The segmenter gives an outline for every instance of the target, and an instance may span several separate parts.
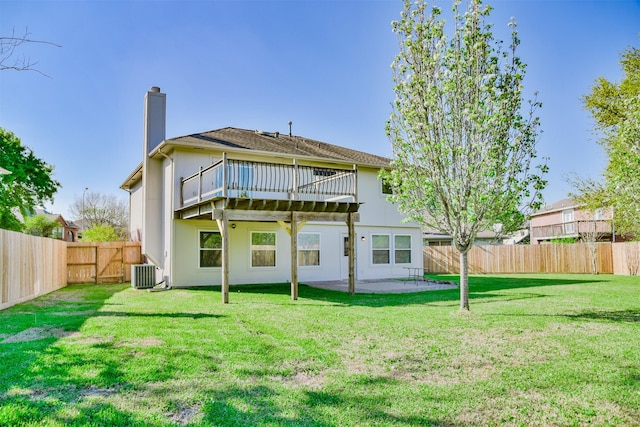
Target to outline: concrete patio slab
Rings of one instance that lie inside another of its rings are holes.
[[[458,288],[458,284],[437,282],[426,280],[411,281],[396,279],[380,279],[376,280],[358,280],[355,284],[355,292],[359,294],[368,293],[404,293],[441,290]],[[300,282],[309,286],[318,288],[348,292],[348,281],[326,281]]]

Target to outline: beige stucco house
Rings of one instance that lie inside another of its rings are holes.
[[[377,172],[390,164],[386,158],[294,135],[232,128],[224,128],[197,134],[165,139],[166,95],[154,86],[145,96],[145,132],[143,161],[120,186],[130,194],[130,232],[133,240],[141,240],[143,254],[156,267],[158,278],[175,287],[222,285],[223,302],[228,302],[228,284],[273,283],[291,282],[292,298],[296,299],[298,281],[348,280],[352,293],[357,280],[407,277],[407,267],[422,268],[422,232],[417,224],[403,222],[403,216],[386,198]]]

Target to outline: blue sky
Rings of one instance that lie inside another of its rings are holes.
[[[167,95],[167,138],[230,126],[288,133],[287,121],[292,120],[294,134],[390,157],[392,148],[383,131],[393,97],[390,65],[399,48],[390,24],[402,11],[402,1],[322,1],[58,1],[0,0],[0,35],[23,32],[27,26],[32,38],[54,42],[62,48],[34,44],[24,51],[50,79],[35,73],[5,71],[0,74],[0,125],[16,134],[36,155],[53,165],[62,188],[47,209],[68,216],[68,207],[85,189],[127,197],[118,186],[142,159],[143,96],[151,86],[159,86]],[[598,177],[606,161],[593,133],[593,123],[580,102],[598,76],[620,80],[619,57],[624,48],[640,45],[640,0],[563,1],[545,0],[484,1],[495,8],[490,17],[497,37],[507,41],[509,17],[516,17],[522,42],[518,54],[528,66],[525,87],[528,98],[537,90],[542,103],[539,154],[550,158],[549,184],[544,194],[547,203],[565,197],[569,189],[564,179],[569,174]],[[446,10],[451,2],[436,1]]]

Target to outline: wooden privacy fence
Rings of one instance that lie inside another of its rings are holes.
[[[468,252],[468,265],[470,274],[501,273],[592,273],[592,254],[587,244],[570,244],[512,245],[497,245],[475,246]],[[640,243],[636,242],[629,243],[597,243],[598,272],[604,274],[636,275],[640,273]],[[458,274],[460,271],[459,254],[455,247],[447,246],[423,247],[424,271],[430,273],[439,273]]]
[[[106,283],[129,282],[131,278],[131,265],[142,263],[141,248],[140,242],[80,242],[76,243],[68,243],[67,250],[67,267],[68,271],[67,284],[84,283]]]
[[[619,275],[640,275],[640,242],[628,242],[626,243],[617,243],[612,245],[613,261],[613,273]]]
[[[0,310],[67,286],[67,244],[63,241],[43,238],[6,230],[0,229]]]

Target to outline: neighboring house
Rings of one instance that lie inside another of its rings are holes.
[[[473,244],[477,246],[486,245],[508,245],[519,244],[529,236],[529,229],[523,229],[505,236],[490,230],[479,231]],[[453,246],[453,240],[450,235],[431,230],[423,232],[423,242],[424,246]]]
[[[351,292],[357,280],[407,277],[407,267],[419,268],[423,267],[421,229],[416,223],[402,223],[403,217],[387,199],[377,172],[389,165],[389,159],[297,136],[233,128],[226,128],[165,140],[166,95],[154,86],[145,96],[145,130],[143,162],[127,177],[121,187],[130,193],[130,238],[142,241],[142,250],[148,261],[157,267],[158,279],[167,281],[173,287],[208,285],[222,285],[223,302],[228,302],[228,284],[292,282],[292,298],[297,298],[297,281],[348,280]]]
[[[548,205],[531,214],[530,225],[531,244],[547,243],[559,239],[575,239],[581,242],[588,233],[597,235],[599,241],[612,241],[616,239],[612,225],[612,210],[608,208],[597,209],[595,212],[591,212],[571,199],[567,198]]]
[[[79,228],[73,221],[69,221],[65,220],[63,216],[59,214],[54,214],[49,212],[44,209],[36,208],[34,211],[34,215],[42,215],[46,216],[50,220],[55,220],[60,226],[53,231],[53,237],[57,239],[62,240],[69,242],[74,242],[78,240],[78,236]]]

